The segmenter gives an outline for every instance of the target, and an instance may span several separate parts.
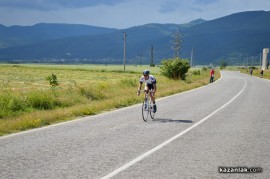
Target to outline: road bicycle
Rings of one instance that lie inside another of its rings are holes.
[[[149,114],[150,114],[150,116],[153,120],[155,115],[154,110],[153,103],[150,96],[150,93],[154,93],[153,92],[151,89],[149,92],[145,94],[145,98],[142,105],[142,117],[145,122],[147,122]],[[140,90],[143,91],[145,92],[145,90]]]

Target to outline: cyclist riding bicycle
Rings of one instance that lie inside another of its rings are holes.
[[[150,71],[149,70],[145,70],[143,73],[143,75],[140,79],[140,82],[138,90],[138,97],[140,94],[141,88],[143,83],[145,83],[145,96],[147,92],[148,95],[149,90],[153,89],[152,90],[152,92],[150,94],[151,99],[153,103],[153,112],[155,113],[157,109],[155,102],[155,96],[154,96],[157,89],[156,82],[156,80],[154,76],[150,75]]]

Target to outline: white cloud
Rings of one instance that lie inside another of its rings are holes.
[[[90,7],[100,5],[106,5],[110,6],[118,4],[123,2],[127,0],[1,0],[0,3],[0,7],[3,8],[3,7],[19,9],[44,10],[55,10],[63,8],[79,8]]]
[[[221,0],[195,0],[193,1],[197,4],[205,5],[215,3]]]
[[[178,2],[168,1],[161,5],[161,9],[160,7],[159,12],[164,13],[171,13],[175,11],[179,8],[179,4]]]
[[[175,23],[179,24],[188,22],[198,18],[202,18],[208,20],[214,19],[234,13],[253,10],[270,10],[270,5],[269,0],[185,0],[103,0],[0,0],[0,24],[9,25],[30,25],[42,22],[64,23],[87,24],[106,27],[123,28],[150,23]]]

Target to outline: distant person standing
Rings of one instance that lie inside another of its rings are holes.
[[[262,79],[263,77],[263,75],[264,71],[262,69],[260,73]]]
[[[212,68],[210,72],[210,83],[213,83],[214,81],[214,69]]]
[[[253,73],[253,69],[251,68],[250,68],[250,73],[251,77]]]

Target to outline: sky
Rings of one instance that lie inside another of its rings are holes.
[[[151,23],[159,23],[163,24],[168,23],[182,24],[187,23],[193,20],[201,18],[205,20],[211,20],[239,12],[261,10],[270,11],[270,5],[269,0],[0,0],[0,24],[7,26],[18,25],[28,26],[38,23],[55,23],[78,24],[84,24],[112,28],[123,29],[135,26]]]

